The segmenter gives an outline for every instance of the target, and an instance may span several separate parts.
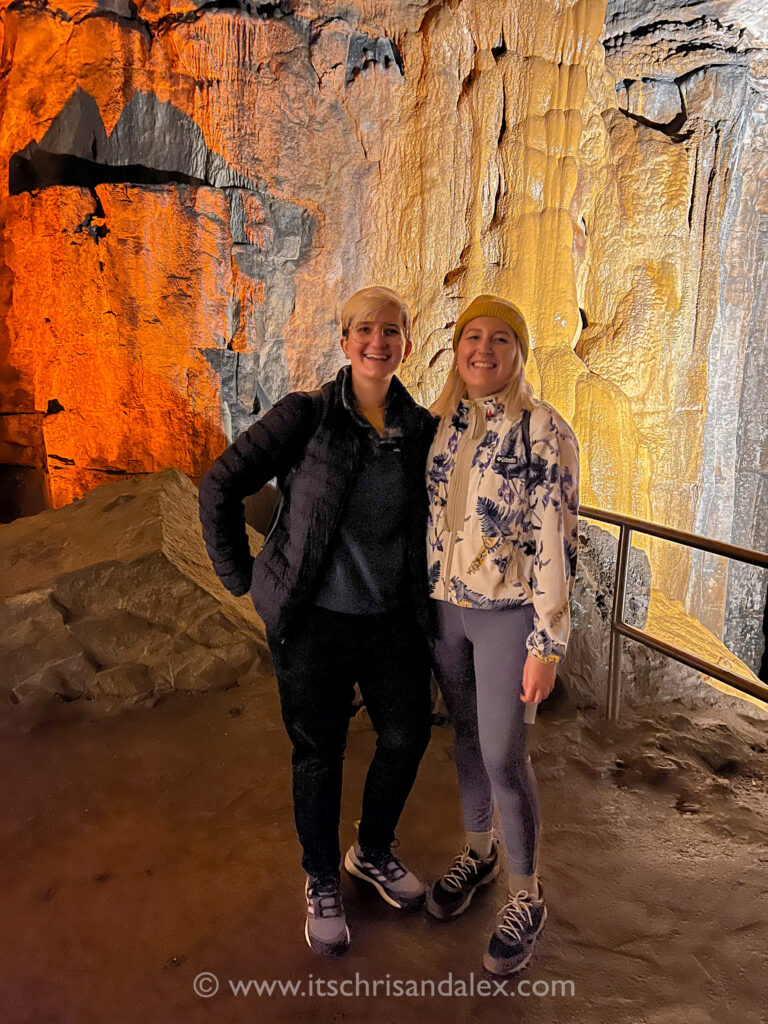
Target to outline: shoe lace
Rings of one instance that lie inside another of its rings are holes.
[[[532,898],[526,890],[520,890],[514,895],[510,892],[508,899],[501,911],[497,932],[515,941],[520,941],[525,930],[533,925],[531,902]]]
[[[461,890],[463,884],[467,881],[476,873],[480,863],[479,859],[473,856],[467,844],[463,849],[449,870],[440,881],[445,889]]]
[[[343,912],[340,889],[338,882],[334,878],[329,879],[309,879],[307,886],[307,898],[312,901],[316,917],[339,917]]]

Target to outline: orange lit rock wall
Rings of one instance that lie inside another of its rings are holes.
[[[416,356],[407,366],[406,382],[424,402],[434,397],[450,359],[451,328],[466,297],[488,289],[514,296],[530,319],[534,349],[528,372],[538,391],[571,418],[583,444],[584,501],[753,546],[764,544],[766,447],[761,430],[761,390],[749,382],[766,378],[760,331],[768,303],[759,283],[760,241],[766,238],[766,18],[751,0],[687,5],[615,0],[489,0],[218,3],[110,0],[0,0],[0,216],[3,250],[0,260],[0,463],[39,471],[49,504],[63,505],[107,477],[177,466],[197,479],[224,444],[285,391],[325,380],[341,363],[336,324],[343,299],[356,288],[376,281],[397,287],[414,304]],[[722,566],[651,544],[654,580],[719,634],[729,621],[729,578]],[[761,609],[760,584],[751,578],[730,595],[744,621]]]
[[[573,411],[572,379],[582,367],[571,351],[580,320],[571,258],[573,197],[586,75],[583,65],[601,31],[604,9],[600,0],[532,7],[522,3],[365,6],[333,18],[334,5],[258,5],[258,10],[139,5],[136,11],[78,3],[55,8],[19,1],[5,8],[0,179],[12,194],[4,202],[6,379],[6,462],[32,460],[44,469],[49,503],[64,504],[108,473],[148,471],[172,463],[199,477],[217,446],[249,423],[251,415],[293,386],[313,385],[335,370],[341,358],[336,341],[338,309],[346,294],[371,280],[386,280],[403,291],[418,309],[417,338],[421,355],[409,381],[424,398],[434,394],[446,360],[439,358],[464,295],[485,286],[515,293],[531,318],[545,376],[556,382],[568,412]],[[93,366],[88,393],[78,391]]]
[[[20,406],[36,408],[41,440],[38,456],[47,469],[52,504],[63,505],[115,474],[144,473],[173,464],[194,477],[219,453],[224,441],[219,407],[220,381],[203,353],[211,334],[227,337],[227,315],[235,285],[231,264],[220,257],[231,250],[227,197],[213,189],[133,189],[123,185],[100,185],[93,196],[88,189],[52,187],[33,197],[27,192],[7,199],[6,267],[13,277],[9,363],[18,370],[8,399]],[[44,413],[52,401],[62,410]]]

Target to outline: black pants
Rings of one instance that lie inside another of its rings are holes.
[[[376,751],[366,777],[358,841],[365,852],[388,848],[429,740],[431,718],[429,651],[411,613],[399,610],[378,615],[349,615],[310,606],[282,637],[269,631],[268,640],[277,677],[284,723],[293,745],[293,792],[296,827],[303,850],[302,868],[312,876],[338,874],[340,861],[339,828],[343,760],[355,682],[359,684],[365,705],[377,735]]]

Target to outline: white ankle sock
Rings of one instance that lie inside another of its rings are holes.
[[[535,872],[529,876],[519,875],[508,871],[508,886],[510,894],[513,895],[522,890],[526,891],[529,895],[535,899],[539,898],[539,889],[537,875]]]
[[[486,832],[478,832],[466,831],[465,836],[466,842],[470,849],[480,856],[484,860],[490,859],[493,849],[493,831],[489,830]]]

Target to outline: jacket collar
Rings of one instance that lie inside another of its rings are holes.
[[[416,403],[398,378],[393,377],[389,387],[385,412],[385,433],[381,436],[359,411],[353,389],[351,367],[348,363],[341,368],[334,383],[334,389],[337,399],[356,425],[378,442],[390,442],[401,438],[404,430],[410,424],[410,415]]]
[[[511,405],[502,401],[500,397],[501,392],[476,399],[471,399],[465,394],[462,398],[457,409],[457,415],[459,420],[464,422],[465,427],[469,409],[474,405],[485,419],[489,425],[500,422],[504,418],[516,423],[523,410],[521,404]]]

